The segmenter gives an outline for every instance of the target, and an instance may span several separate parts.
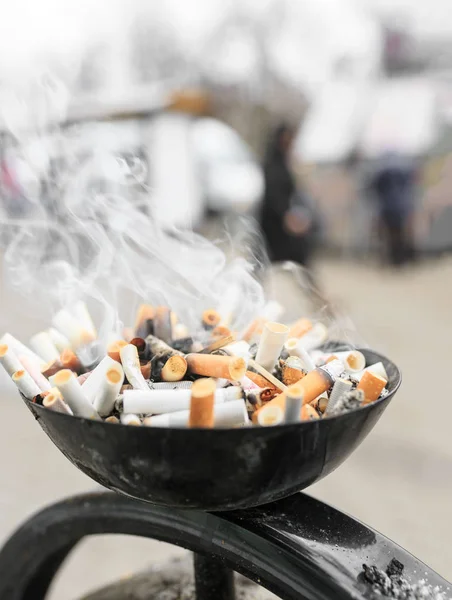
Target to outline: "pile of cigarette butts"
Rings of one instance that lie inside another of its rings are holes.
[[[139,308],[134,328],[125,328],[120,339],[116,336],[106,343],[101,344],[85,302],[79,302],[69,309],[60,310],[52,320],[52,327],[33,336],[27,346],[7,332],[0,340],[0,362],[24,397],[50,410],[114,424],[154,427],[227,428],[276,425],[337,416],[375,401],[387,395],[388,376],[382,362],[366,366],[365,356],[359,350],[323,351],[329,330],[324,324],[304,318],[288,325],[257,317],[241,335],[231,331],[216,310],[205,310],[200,317],[199,329],[204,333],[195,339],[169,308],[143,304]]]

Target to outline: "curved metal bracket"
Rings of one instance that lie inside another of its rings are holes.
[[[446,581],[394,543],[355,520],[302,493],[260,508],[226,513],[208,513],[155,506],[109,492],[85,494],[49,506],[29,519],[7,542],[0,553],[0,598],[6,600],[43,600],[55,575],[68,553],[85,535],[118,533],[152,538],[181,546],[221,563],[224,571],[216,573],[216,584],[229,589],[222,598],[233,598],[225,567],[241,573],[283,598],[290,599],[322,600],[326,598],[344,599],[369,597],[367,586],[356,579],[364,561],[384,568],[393,556],[403,563],[408,577],[416,572],[428,573],[426,578],[434,585],[448,585]],[[200,559],[197,570],[198,597],[208,598],[207,588],[203,585],[202,568],[207,573],[205,561]]]

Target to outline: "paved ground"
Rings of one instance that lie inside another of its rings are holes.
[[[451,442],[452,388],[449,377],[451,354],[452,259],[445,259],[399,273],[381,270],[371,266],[324,262],[319,265],[319,275],[325,290],[349,313],[362,337],[372,346],[387,354],[401,366],[405,377],[402,389],[370,437],[344,465],[328,478],[310,489],[310,493],[354,515],[397,541],[452,581],[452,521],[449,516],[452,497],[452,446]],[[31,512],[53,500],[79,491],[93,489],[94,484],[77,470],[56,450],[37,426],[12,389],[2,380],[2,431],[0,446],[2,486],[0,492],[0,535],[1,541]],[[73,600],[94,587],[161,560],[182,551],[148,541],[128,538],[97,538],[84,543],[70,559],[51,596],[51,600]],[[0,330],[8,330],[26,339],[30,331],[36,331],[42,322],[35,314],[23,314],[24,307],[3,290],[0,296]]]

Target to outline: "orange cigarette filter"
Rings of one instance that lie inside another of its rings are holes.
[[[294,384],[301,380],[306,374],[306,372],[299,369],[293,368],[294,367],[283,366],[282,371],[282,380],[285,385],[289,386]]]
[[[199,379],[193,383],[191,390],[191,396],[189,422],[189,427],[208,428],[212,428],[214,425],[214,398],[216,387],[215,381],[212,379]]]
[[[113,342],[112,342],[108,345],[107,350],[108,356],[114,360],[120,363],[121,361],[120,356],[120,352],[121,348],[128,345],[128,344],[129,343],[124,340],[117,340]]]
[[[319,412],[324,413],[328,404],[328,398],[326,397],[321,396],[310,403],[310,406]]]
[[[319,419],[319,416],[316,410],[309,404],[304,404],[301,410],[301,420],[314,420]]]
[[[240,379],[245,375],[246,369],[246,363],[244,359],[240,357],[205,354],[198,354],[194,353],[186,356],[189,371],[192,373],[209,377],[222,378],[236,381]]]
[[[248,342],[256,335],[262,334],[263,328],[267,320],[262,317],[258,317],[252,321],[252,322],[243,334],[242,339]]]
[[[142,374],[145,379],[150,379],[151,371],[151,362],[149,361],[148,363],[140,366],[140,369]]]
[[[386,380],[379,376],[367,370],[363,375],[356,389],[360,389],[364,392],[365,398],[363,405],[371,403],[377,400],[382,392],[386,385]]]
[[[61,369],[69,369],[72,371],[79,371],[81,368],[81,364],[78,358],[74,352],[69,349],[64,349],[60,356]]]
[[[206,309],[202,314],[202,321],[204,325],[209,328],[214,328],[219,324],[221,320],[221,316],[217,310],[213,309]]]
[[[290,328],[288,336],[290,338],[294,337],[299,338],[306,334],[312,329],[313,325],[310,320],[305,318],[301,318],[293,324]]]
[[[317,398],[321,394],[330,389],[333,384],[333,379],[325,370],[318,368],[310,372],[297,383],[301,388],[303,396],[303,405],[308,404]],[[267,404],[275,403],[283,409],[281,410],[285,410],[285,394],[280,394],[268,403]],[[255,414],[260,410],[259,408]]]
[[[187,371],[187,362],[183,356],[178,355],[174,355],[169,358],[166,362],[162,369],[161,376],[163,381],[170,382],[174,382],[181,381],[184,377]]]
[[[147,320],[152,320],[155,316],[155,312],[156,312],[154,307],[148,304],[141,304],[138,309],[136,317],[135,326],[135,331]]]
[[[264,377],[262,375],[255,373],[251,371],[247,371],[245,375],[259,387],[262,388],[269,388],[275,390],[276,390],[275,386]]]

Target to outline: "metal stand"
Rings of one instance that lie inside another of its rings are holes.
[[[328,506],[301,493],[256,509],[223,513],[211,513],[154,506],[109,492],[85,494],[49,506],[31,518],[16,531],[0,552],[0,600],[44,600],[52,580],[68,554],[81,539],[88,535],[117,533],[148,537],[178,545],[195,552],[195,579],[198,600],[234,600],[232,571],[237,571],[284,599],[298,600],[353,599],[368,597],[369,589],[357,579],[364,562],[384,568],[393,556],[404,564],[406,575],[417,579],[416,573],[423,573],[432,585],[448,586],[446,581],[397,545],[359,522]]]

